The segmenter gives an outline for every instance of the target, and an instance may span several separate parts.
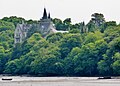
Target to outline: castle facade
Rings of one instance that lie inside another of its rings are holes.
[[[38,30],[37,31],[41,33],[43,37],[46,37],[48,34],[60,32],[61,33],[69,32],[67,31],[58,31],[56,30],[54,25],[51,19],[50,14],[49,12],[48,16],[45,8],[44,9],[43,17],[40,19],[40,21],[38,25],[36,25]],[[30,24],[23,23],[21,24],[17,24],[14,34],[14,42],[15,44],[24,42],[27,37],[28,32],[29,34],[29,29],[33,26]]]

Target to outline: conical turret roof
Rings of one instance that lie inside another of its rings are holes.
[[[47,19],[47,15],[46,8],[44,8],[44,11],[42,19]]]

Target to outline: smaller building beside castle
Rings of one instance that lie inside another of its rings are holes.
[[[56,30],[54,25],[51,19],[50,14],[51,13],[47,14],[45,7],[44,10],[43,16],[40,20],[39,24],[35,26],[38,26],[35,28],[34,29],[38,28],[36,29],[39,29],[37,31],[42,34],[43,37],[45,38],[48,34],[60,32],[61,33],[69,32],[67,31],[58,31]],[[29,34],[29,29],[31,29],[32,25],[30,24],[25,24],[24,22],[21,24],[17,24],[14,34],[14,43],[17,44],[15,43],[20,43],[24,42],[27,37],[28,32]]]

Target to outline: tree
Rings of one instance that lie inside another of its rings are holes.
[[[84,45],[81,47],[80,53],[79,53],[74,57],[75,69],[74,70],[77,75],[83,75],[86,76],[84,75],[89,76],[97,74],[97,70],[96,72],[97,66],[97,55],[98,51],[96,51],[95,44],[91,43]]]
[[[105,22],[105,26],[106,28],[112,26],[117,26],[117,25],[116,21],[107,21],[109,22]]]
[[[75,70],[74,72],[76,61],[73,60],[76,58],[76,54],[77,56],[80,52],[80,48],[78,47],[74,47],[76,48],[73,48],[66,58],[64,60],[64,70],[65,68],[64,73],[67,75],[71,75],[69,76],[74,75],[75,75]]]
[[[88,29],[89,32],[93,32],[96,31],[97,28],[92,20],[91,19],[87,25]]]
[[[56,18],[52,20],[55,25],[56,29],[59,30],[63,30],[63,27],[62,20],[61,20],[57,18]]]
[[[120,53],[118,52],[117,51],[113,57],[114,61],[112,65],[113,71],[115,75],[120,75]]]
[[[108,48],[108,46],[107,42],[103,39],[95,41],[96,52],[97,51],[98,51],[97,56],[97,60],[95,61],[99,61],[103,59],[103,54],[105,54]]]
[[[80,32],[83,33],[84,33],[88,32],[88,28],[83,21],[82,24],[81,22],[79,29],[80,27]]]
[[[65,24],[71,24],[71,18],[67,18],[62,22]]]
[[[62,27],[66,30],[64,31],[69,31],[69,30],[71,26],[71,18],[68,18],[64,20],[63,23],[64,26]]]
[[[115,38],[113,41],[110,42],[108,46],[109,48],[107,51],[107,55],[110,57],[112,57],[116,52],[120,52],[120,37]]]
[[[95,13],[91,15],[92,17],[92,19],[91,19],[95,24],[97,26],[101,26],[105,21],[104,15],[100,13]]]
[[[63,38],[63,34],[61,33],[53,33],[55,34],[51,34],[47,36],[46,41],[47,39],[50,43],[54,43],[59,41]]]
[[[112,67],[111,66],[112,62],[112,58],[108,57],[105,53],[103,56],[103,60],[100,60],[98,63],[98,67],[97,67],[99,71],[99,74],[103,76],[111,76],[112,74]]]
[[[14,59],[16,60],[9,61],[6,65],[4,72],[4,73],[9,74],[22,74],[23,72],[23,70],[22,70],[24,66],[25,65],[20,63],[24,63],[19,59]]]
[[[13,16],[9,17],[4,17],[2,20],[9,22],[12,22],[15,26],[16,27],[19,22],[21,24],[24,20],[25,22],[25,19],[21,17]]]
[[[120,26],[117,26],[113,27],[109,27],[105,30],[104,35],[105,39],[107,42],[108,43],[112,41],[114,39],[118,37],[120,37]]]
[[[80,33],[80,30],[78,29],[73,29],[68,32],[70,33],[75,33],[73,34],[77,33]]]
[[[69,54],[74,47],[81,47],[82,41],[81,35],[79,34],[69,34],[65,35],[65,36],[60,42],[60,46],[59,46],[61,50],[60,51],[62,56],[60,57],[64,58]]]
[[[103,38],[103,34],[101,32],[97,31],[94,33],[91,32],[89,33],[85,36],[84,44],[91,43],[96,43],[94,42]]]
[[[52,75],[57,75],[62,74],[63,71],[62,70],[63,66],[60,60],[60,57],[59,48],[58,48],[54,46],[51,46],[51,45],[47,48],[40,48],[39,51],[38,55],[34,58],[36,59],[31,63],[31,73],[38,75],[42,75],[40,76],[44,75],[45,76]]]
[[[99,13],[95,13],[91,15],[92,18],[91,19],[87,25],[88,26],[88,30],[93,32],[98,29],[102,29],[103,31],[104,27],[105,19],[103,14]]]
[[[67,18],[63,21],[59,19],[56,18],[52,20],[55,25],[55,26],[57,30],[61,30],[68,31],[70,29],[71,25],[71,18]]]

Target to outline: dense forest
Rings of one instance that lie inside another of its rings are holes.
[[[14,16],[1,18],[0,21],[0,74],[6,74],[19,75],[26,74],[40,76],[119,76],[120,74],[120,24],[117,24],[116,21],[106,21],[103,14],[98,13],[94,13],[91,17],[91,20],[86,24],[83,22],[78,23],[74,24],[71,23],[71,18],[67,18],[63,21],[57,18],[52,19],[53,23],[54,23],[57,30],[60,30],[69,31],[69,33],[58,33],[50,34],[45,38],[42,37],[40,33],[38,33],[34,32],[34,28],[32,29],[33,33],[22,43],[15,46],[14,45],[14,32],[17,24],[22,22],[23,21],[29,24],[34,24],[39,23],[39,21],[31,20],[26,20],[23,18]]]

